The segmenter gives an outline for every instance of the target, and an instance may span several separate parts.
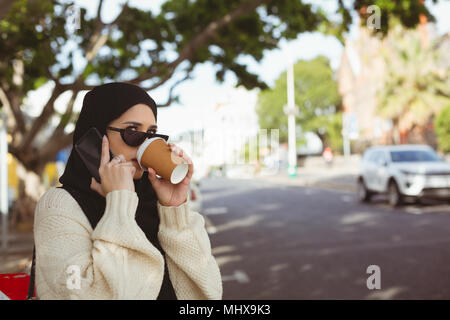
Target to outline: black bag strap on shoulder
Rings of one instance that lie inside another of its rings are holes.
[[[35,246],[33,249],[32,263],[30,273],[30,278],[28,290],[27,299],[28,300],[32,299],[34,294],[35,273]]]

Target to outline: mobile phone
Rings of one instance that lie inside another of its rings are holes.
[[[97,128],[91,127],[76,143],[74,148],[82,160],[84,164],[90,173],[96,180],[99,183],[101,183],[99,173],[99,169],[101,160],[102,146],[102,137],[100,133]],[[110,155],[110,159],[114,158],[114,154],[109,149]]]

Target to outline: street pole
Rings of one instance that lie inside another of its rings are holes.
[[[342,129],[343,145],[343,149],[345,158],[349,158],[351,154],[351,147],[350,140],[352,139],[356,139],[358,135],[358,131],[357,120],[356,116],[352,113],[347,112],[343,112],[342,117]]]
[[[292,56],[290,51],[288,51],[289,59],[289,64],[287,72],[287,104],[288,124],[288,161],[289,159],[288,173],[290,177],[295,177],[297,173],[297,160],[295,122],[295,118],[296,112],[294,96],[294,82],[293,61]]]
[[[344,134],[343,137],[343,144],[344,154],[345,158],[349,158],[350,154],[350,141],[348,135],[349,134]]]
[[[2,251],[7,252],[7,243],[8,237],[7,233],[8,229],[7,227],[8,221],[8,170],[7,163],[8,145],[7,138],[6,121],[6,117],[2,109],[0,112],[0,209],[2,216]]]

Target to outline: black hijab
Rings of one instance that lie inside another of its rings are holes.
[[[156,121],[157,115],[157,108],[153,99],[142,89],[138,86],[126,83],[108,83],[94,88],[85,95],[81,111],[74,130],[73,145],[92,127],[96,127],[102,136],[106,133],[106,128],[110,122],[119,117],[130,108],[140,103],[147,105],[152,109]],[[73,146],[64,171],[58,182],[62,184],[61,188],[67,190],[78,203],[83,210],[91,225],[94,229],[104,213],[106,202],[105,198],[90,188],[91,176],[81,159]],[[164,251],[159,242],[157,235],[160,223],[157,208],[157,196],[148,178],[148,172],[145,170],[141,179],[134,179],[135,190],[139,198],[135,219],[149,241],[159,250],[164,258]],[[168,274],[167,263],[165,263],[164,276],[158,300],[177,299]]]

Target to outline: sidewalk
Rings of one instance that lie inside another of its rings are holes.
[[[323,188],[356,192],[356,181],[359,170],[359,156],[351,156],[350,158],[340,157],[336,157],[333,165],[329,167],[325,164],[321,158],[317,157],[313,157],[306,160],[304,166],[300,167],[297,167],[297,173],[295,177],[289,176],[286,168],[281,168],[275,172],[273,172],[262,170],[259,174],[252,177],[254,179],[289,185],[302,186],[309,186]]]
[[[257,175],[252,174],[253,167],[242,170],[238,170],[232,173],[231,169],[227,176],[231,179],[235,178],[240,179],[250,179],[264,181],[286,185],[303,186],[307,186],[353,192],[356,192],[356,179],[359,168],[359,156],[351,156],[350,158],[336,157],[333,166],[327,167],[320,157],[313,157],[306,159],[304,166],[297,168],[297,175],[290,178],[285,167],[271,172],[264,169]],[[9,273],[28,272],[31,265],[33,246],[33,235],[32,231],[26,232],[10,231],[8,245],[8,250],[6,254],[0,250],[0,273]]]
[[[306,186],[329,189],[339,190],[352,192],[356,192],[356,175],[352,174],[337,174],[337,175],[317,173],[318,174],[304,173],[300,171],[302,170],[298,170],[296,177],[290,177],[287,172],[283,174],[269,175],[263,175],[255,176],[254,179],[259,180],[267,181],[275,183],[298,186]]]
[[[24,232],[12,231],[10,230],[8,234],[7,251],[3,251],[2,244],[0,239],[0,274],[7,273],[18,273],[25,272],[29,273],[31,265],[34,242],[33,235],[32,231],[27,232],[23,231]]]

